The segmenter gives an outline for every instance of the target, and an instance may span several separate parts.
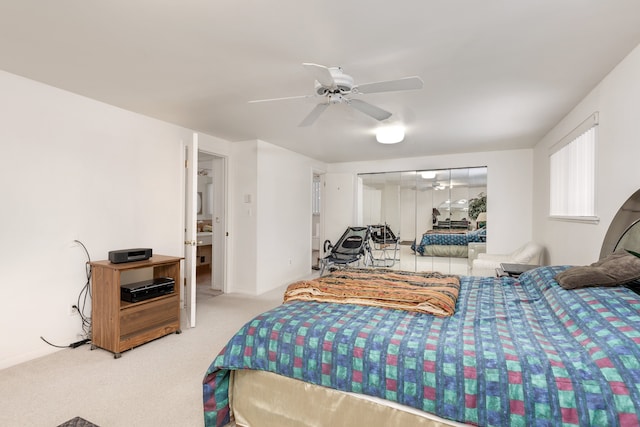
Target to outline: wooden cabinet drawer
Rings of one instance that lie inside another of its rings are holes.
[[[150,329],[161,328],[166,325],[179,322],[179,301],[175,301],[179,296],[174,294],[169,296],[151,300],[125,307],[120,312],[120,335],[123,340],[132,335],[145,332]]]

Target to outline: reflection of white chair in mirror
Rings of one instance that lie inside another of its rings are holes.
[[[529,242],[509,254],[494,254],[482,253],[478,254],[476,259],[473,260],[472,266],[471,275],[476,276],[496,276],[496,269],[499,268],[501,263],[540,265],[542,260],[543,247],[533,242]]]

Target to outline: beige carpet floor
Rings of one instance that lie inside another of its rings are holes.
[[[172,334],[123,353],[121,359],[114,359],[112,354],[101,349],[91,350],[89,345],[64,350],[0,371],[0,426],[54,427],[75,417],[81,417],[101,427],[128,427],[133,426],[186,427],[203,425],[202,393],[202,380],[209,365],[228,340],[239,328],[256,315],[281,303],[286,284],[278,289],[257,297],[235,294],[220,294],[204,286],[198,286],[197,303],[197,327],[189,328],[183,311],[182,334]],[[401,245],[402,261],[395,264],[393,268],[440,271],[446,273],[467,274],[467,259],[441,259],[426,257],[414,257],[409,248]],[[309,277],[318,277],[315,271]]]
[[[216,295],[210,292],[198,292],[196,328],[188,328],[183,313],[182,334],[172,334],[123,353],[121,358],[115,360],[112,354],[101,349],[91,350],[89,345],[68,349],[0,371],[0,426],[54,427],[77,416],[103,427],[160,426],[164,427],[203,426],[202,393],[202,380],[208,366],[233,333],[254,316],[281,303],[284,287],[258,297],[233,294]]]

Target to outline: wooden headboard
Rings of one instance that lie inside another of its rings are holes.
[[[629,249],[640,253],[640,190],[638,190],[624,203],[614,217],[605,236],[601,250],[600,259],[604,258],[619,248]]]

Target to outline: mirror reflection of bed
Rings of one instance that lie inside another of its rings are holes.
[[[464,168],[359,174],[359,207],[358,211],[359,225],[386,224],[399,238],[399,249],[398,262],[391,268],[412,271],[433,270],[448,273],[465,275],[469,273],[472,259],[478,254],[486,251],[486,213],[487,167]],[[481,202],[479,211],[474,202]],[[477,236],[480,228],[482,236]]]
[[[233,415],[238,425],[363,425],[381,427],[391,425],[431,426],[510,425],[640,425],[640,339],[640,301],[626,280],[618,283],[582,282],[573,288],[562,285],[562,274],[589,266],[546,265],[525,272],[517,278],[461,276],[455,303],[451,300],[456,276],[434,273],[407,273],[413,283],[422,274],[440,281],[431,290],[426,282],[419,286],[423,293],[445,292],[429,301],[447,302],[452,311],[442,316],[411,313],[370,302],[356,303],[347,288],[361,289],[366,297],[375,283],[388,287],[390,282],[402,280],[403,272],[360,269],[339,272],[324,282],[319,279],[292,284],[285,293],[285,303],[255,318],[242,328],[212,363],[205,378],[203,392],[206,426],[223,426]],[[621,248],[640,252],[640,192],[631,197],[613,219],[602,246],[600,261],[617,258]],[[303,289],[309,294],[322,289],[324,298],[305,300],[298,297]],[[343,290],[347,299],[341,303],[336,292],[326,292],[334,282]],[[383,300],[395,304],[415,301],[404,294]],[[356,279],[358,275],[368,276],[362,283]],[[406,290],[410,283],[401,283],[400,290]],[[372,290],[377,297],[388,295]]]

